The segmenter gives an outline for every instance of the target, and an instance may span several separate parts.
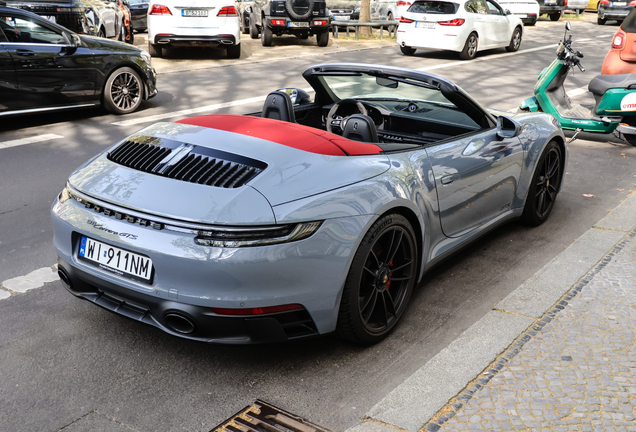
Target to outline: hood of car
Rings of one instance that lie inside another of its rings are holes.
[[[185,221],[234,225],[276,223],[272,207],[285,203],[339,188],[377,176],[388,170],[390,166],[388,157],[381,154],[358,155],[354,156],[325,154],[314,147],[312,152],[276,142],[239,133],[188,124],[170,123],[158,123],[140,131],[94,158],[70,176],[69,184],[78,191],[102,201],[143,212]]]
[[[138,55],[141,51],[141,49],[129,44],[122,42],[114,40],[107,39],[99,37],[86,35],[81,35],[77,34],[86,46],[91,49],[98,49],[101,51],[126,52],[126,53]]]

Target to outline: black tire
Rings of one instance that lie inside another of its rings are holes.
[[[249,18],[250,24],[249,30],[250,38],[253,39],[258,39],[259,35],[259,31],[253,18],[253,14],[250,14],[250,20]]]
[[[102,95],[104,107],[110,112],[116,114],[126,114],[135,111],[140,105],[143,98],[143,83],[138,73],[130,67],[123,67],[114,71],[109,77],[104,87]]]
[[[414,48],[406,46],[400,46],[400,49],[403,55],[404,54],[406,56],[411,56],[417,51]]]
[[[317,44],[320,47],[325,47],[328,45],[329,39],[329,32],[328,30],[324,30],[316,34]]]
[[[264,20],[262,21],[261,30],[261,38],[262,46],[266,46],[267,47],[271,46],[273,37],[273,34],[271,28],[269,28]]]
[[[310,17],[313,11],[314,7],[314,0],[304,0],[308,3],[306,12],[301,14],[297,13],[294,9],[294,2],[297,0],[285,0],[285,9],[288,14],[292,19],[299,20],[304,20]]]
[[[578,15],[583,15],[585,11],[585,9],[578,9],[577,11]]]
[[[597,18],[597,24],[600,25],[605,25],[607,21],[607,19],[605,18]]]
[[[387,18],[385,18],[389,21],[395,20],[394,19],[392,12],[390,12],[387,14]]]
[[[508,52],[517,52],[521,44],[522,38],[522,32],[521,30],[518,26],[513,32],[509,46],[505,47]]]
[[[478,37],[476,33],[471,33],[468,37],[465,44],[464,48],[459,54],[460,58],[464,60],[470,60],[475,58],[478,48]]]
[[[526,24],[524,25],[531,26],[535,26],[537,21],[538,20],[534,20],[530,22],[529,22]]]
[[[555,13],[549,14],[550,20],[553,21],[558,21],[561,17],[561,12],[557,12]]]
[[[240,18],[240,29],[242,34],[249,34],[249,26],[245,26],[245,19],[244,15],[241,15]]]
[[[531,226],[537,226],[545,222],[552,211],[562,179],[562,173],[563,163],[561,150],[559,146],[556,142],[552,141],[547,146],[542,153],[536,166],[528,192],[521,220],[525,224]]]
[[[98,37],[106,38],[106,34],[104,28],[102,27],[100,27],[96,35]]]
[[[419,260],[414,231],[408,220],[400,214],[389,214],[376,221],[365,235],[355,255],[345,283],[338,315],[337,332],[339,336],[359,344],[374,344],[385,338],[394,328],[406,309],[411,293],[416,282],[416,277]]]
[[[129,39],[125,41],[130,44],[134,44],[134,30],[131,21],[129,31],[128,37],[129,35]]]
[[[126,29],[124,23],[125,22],[122,22],[120,28],[119,35],[117,36],[117,40],[123,42],[127,41],[126,40]]]
[[[152,58],[153,57],[161,58],[163,54],[163,50],[161,46],[160,45],[152,44],[149,41],[148,46],[148,51]]]
[[[235,45],[228,45],[226,49],[228,59],[236,59],[240,58],[241,50],[241,44],[239,43]]]
[[[636,146],[636,135],[628,134],[624,134],[624,137],[627,142],[633,146]]]

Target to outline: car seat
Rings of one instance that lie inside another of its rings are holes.
[[[373,121],[369,116],[361,114],[356,114],[349,116],[343,131],[343,137],[351,140],[372,143],[378,143],[379,141],[376,127]]]
[[[267,96],[262,110],[261,117],[296,123],[296,121],[292,102],[290,96],[286,93],[279,91],[274,91]]]

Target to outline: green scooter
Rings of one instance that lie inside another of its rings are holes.
[[[591,80],[588,87],[589,91],[593,93],[595,100],[595,105],[592,110],[578,104],[572,104],[564,89],[564,82],[570,71],[576,66],[581,72],[585,71],[580,62],[580,58],[584,57],[580,51],[574,51],[571,46],[572,42],[572,35],[566,36],[571,29],[570,23],[566,22],[564,39],[559,43],[556,53],[557,58],[546,68],[542,71],[534,88],[534,96],[523,101],[519,107],[521,111],[532,112],[540,111],[552,114],[561,124],[563,129],[576,131],[570,142],[576,139],[578,133],[582,131],[596,133],[613,133],[636,147],[636,74],[612,75],[598,75]]]

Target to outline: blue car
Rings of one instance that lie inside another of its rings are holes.
[[[451,81],[427,73],[380,65],[360,64],[323,64],[308,68],[303,75],[315,92],[314,98],[301,89],[282,89],[268,94],[262,112],[245,115],[210,115],[151,125],[106,149],[71,174],[67,184],[52,206],[52,217],[60,280],[69,292],[113,312],[157,327],[173,335],[209,343],[242,344],[283,341],[335,332],[356,344],[374,344],[388,335],[406,311],[411,293],[428,269],[491,229],[516,219],[533,226],[545,222],[554,206],[566,167],[568,151],[560,126],[552,116],[543,113],[513,114],[485,109]]]

